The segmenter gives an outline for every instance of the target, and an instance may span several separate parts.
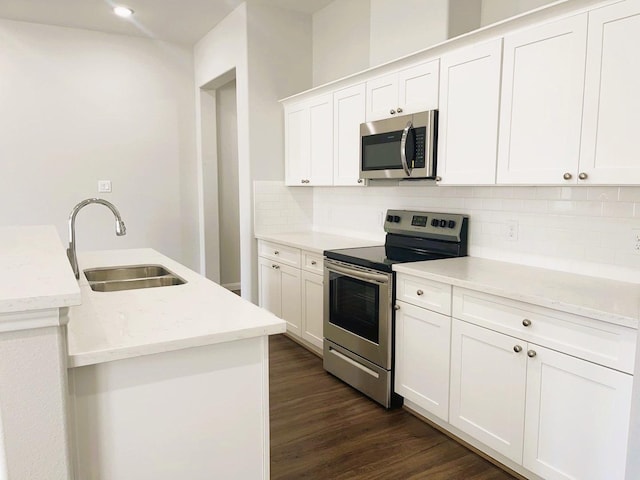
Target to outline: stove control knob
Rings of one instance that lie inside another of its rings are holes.
[[[453,229],[455,227],[456,223],[454,220],[449,220],[448,224],[448,228]]]
[[[393,220],[395,223],[399,223],[401,219],[399,216],[395,216],[394,215]]]
[[[439,220],[438,220],[434,218],[431,222],[431,226],[437,227],[439,224]]]
[[[447,221],[443,219],[439,222],[440,227],[444,228],[445,226],[446,228],[447,222]]]
[[[386,220],[388,222],[393,222],[393,216],[391,215],[387,215]]]

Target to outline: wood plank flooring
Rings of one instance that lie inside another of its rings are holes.
[[[271,480],[285,479],[388,480],[396,479],[463,480],[513,480],[511,476],[430,426],[401,409],[386,410],[323,370],[322,360],[283,335],[270,336],[270,410],[271,432]]]

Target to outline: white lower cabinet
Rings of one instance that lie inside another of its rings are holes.
[[[302,271],[302,324],[304,327],[302,331],[302,338],[315,346],[322,351],[323,348],[323,290],[324,282],[323,275],[313,273],[306,271]]]
[[[633,377],[627,374],[531,344],[528,347],[528,355],[535,355],[527,360],[527,385],[524,442],[523,466],[547,480],[568,480],[572,479],[591,480],[623,480],[625,476],[626,453]]]
[[[449,378],[449,354],[451,317],[400,301],[398,300],[396,315],[395,392],[444,420],[448,420]]]
[[[469,323],[452,319],[450,423],[530,471],[548,480],[599,480],[624,480],[629,418],[633,376]]]
[[[273,313],[287,322],[287,333],[311,348],[315,352],[321,355],[323,347],[323,256],[317,253],[303,250],[286,245],[260,240],[258,244],[259,286],[259,305]]]
[[[259,305],[287,322],[287,332],[301,336],[301,302],[300,298],[301,284],[301,274],[300,269],[276,262],[267,258],[259,257]]]
[[[526,385],[526,346],[511,337],[461,321],[452,319],[450,419],[451,424],[517,463],[521,463],[522,457],[525,391]],[[520,345],[521,350],[518,354],[514,350],[515,345]]]

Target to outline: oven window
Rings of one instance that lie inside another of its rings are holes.
[[[331,323],[368,340],[377,344],[379,343],[379,286],[347,276],[331,272],[330,277],[330,313],[329,317]]]

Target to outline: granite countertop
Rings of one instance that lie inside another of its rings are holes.
[[[63,246],[55,228],[51,226],[12,226],[8,227],[0,227],[0,273],[0,314],[66,307],[79,304],[81,296],[79,287],[72,271]]]
[[[97,267],[148,264],[160,264],[188,282],[182,285],[111,292],[96,292],[91,289],[88,282],[82,273],[79,281],[83,304],[70,308],[68,329],[69,367],[77,367],[132,357],[280,333],[285,331],[286,323],[282,320],[193,271],[152,249],[131,249],[78,253],[80,271]]]
[[[260,234],[254,235],[259,239],[274,242],[309,251],[321,254],[326,250],[346,248],[372,246],[384,244],[384,238],[381,240],[377,240],[349,237],[313,231],[299,232]]]
[[[473,257],[456,258],[394,265],[393,269],[396,271],[479,291],[591,318],[626,327],[638,328],[640,317],[640,283],[630,283],[527,266]]]

